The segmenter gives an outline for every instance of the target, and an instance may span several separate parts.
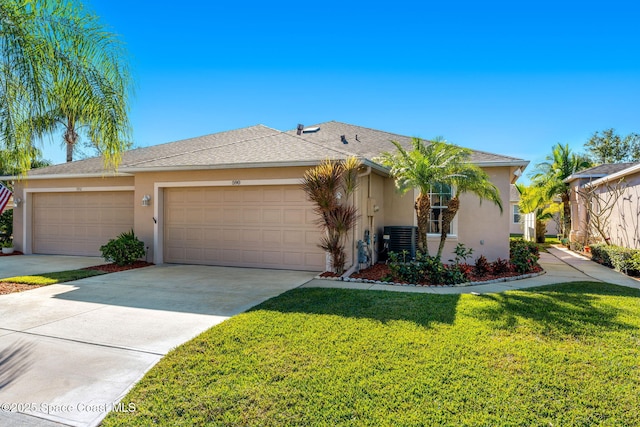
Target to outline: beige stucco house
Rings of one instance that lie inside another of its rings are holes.
[[[375,161],[381,152],[394,150],[391,139],[410,146],[411,138],[378,130],[333,121],[285,132],[259,125],[125,152],[117,172],[104,170],[102,158],[93,158],[30,171],[26,179],[15,182],[15,192],[22,200],[14,214],[14,239],[16,248],[27,254],[99,255],[99,247],[122,232],[132,228],[148,249],[147,259],[155,263],[182,263],[323,271],[328,260],[318,245],[320,234],[311,205],[300,187],[301,178],[307,169],[326,159],[343,159],[349,156],[358,156],[364,164],[355,199],[361,216],[353,237],[350,264],[355,258],[355,242],[362,239],[367,229],[380,243],[384,226],[415,226],[414,200],[417,192],[399,196],[387,170]],[[461,209],[452,228],[443,258],[445,262],[458,241],[474,249],[476,256],[484,255],[489,259],[508,258],[511,215],[505,210],[504,215],[491,203],[481,203],[475,196],[465,195],[461,199]],[[509,207],[510,186],[529,162],[520,159],[474,150],[471,160],[484,169],[503,195],[505,208]],[[438,230],[440,196],[435,194],[432,231]],[[437,248],[439,232],[428,236],[432,251]]]
[[[590,212],[586,205],[587,199],[591,197],[592,211],[597,213],[598,209],[605,211],[606,206],[611,205],[611,211],[601,216],[607,237],[612,244],[629,248],[640,249],[640,163],[619,163],[615,164],[605,164],[584,170],[572,175],[565,180],[571,188],[570,199],[572,228],[569,239],[573,242],[585,243],[587,234],[591,235],[590,243],[604,240],[592,230],[588,233]],[[598,197],[601,201],[600,206],[595,202],[594,197]]]

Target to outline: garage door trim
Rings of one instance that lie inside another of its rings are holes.
[[[302,184],[302,178],[285,178],[283,179],[271,179],[257,180],[253,179],[247,180],[227,180],[205,181],[186,181],[156,182],[154,185],[154,197],[155,202],[153,202],[154,214],[154,264],[160,264],[164,263],[164,208],[163,189],[173,187],[228,187],[261,186],[298,185]]]

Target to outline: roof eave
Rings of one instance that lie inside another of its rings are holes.
[[[25,181],[32,180],[55,179],[65,179],[88,178],[101,178],[124,177],[132,177],[134,174],[120,172],[114,173],[104,172],[106,173],[78,173],[56,174],[31,175],[17,176],[0,176],[0,180]]]
[[[609,175],[605,175],[598,179],[588,184],[591,186],[596,186],[606,182],[620,178],[621,179],[628,175],[635,173],[640,171],[640,163],[639,163],[632,166],[617,172]]]

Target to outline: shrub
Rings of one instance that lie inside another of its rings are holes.
[[[580,242],[571,242],[569,246],[571,250],[579,252],[583,252],[584,250],[584,244],[583,244]]]
[[[108,262],[112,262],[120,266],[133,264],[137,260],[145,256],[144,243],[137,238],[132,229],[131,231],[122,233],[115,239],[111,239],[107,244],[99,247],[103,257]]]
[[[539,249],[535,243],[526,241],[521,239],[510,240],[510,262],[519,273],[527,273],[532,271],[536,265],[539,259]]]
[[[0,216],[0,237],[3,236],[5,241],[10,241],[11,237],[13,233],[13,210],[5,210]]]
[[[483,254],[479,258],[477,258],[474,267],[474,273],[478,276],[483,276],[487,274],[491,273],[491,265]]]
[[[602,244],[596,244],[591,246],[592,260],[606,266],[625,273],[625,274],[636,275],[640,274],[640,251],[635,249],[631,249],[618,246]]]
[[[389,253],[389,260],[388,264],[393,276],[403,281],[415,284],[427,282],[434,284],[440,284],[445,282],[445,268],[439,258],[426,255],[418,252],[413,260],[409,259],[407,250],[400,253]]]
[[[608,251],[605,249],[609,246],[605,244],[592,244],[591,247],[592,260],[600,264],[610,267],[612,266]]]
[[[467,282],[468,280],[466,272],[468,269],[466,264],[453,264],[445,266],[442,275],[443,284],[452,285]]]
[[[511,271],[512,267],[510,262],[511,261],[499,258],[493,262],[491,267],[494,274],[501,274],[506,273]]]

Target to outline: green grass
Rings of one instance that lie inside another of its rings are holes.
[[[122,401],[137,405],[134,413],[110,413],[103,426],[193,425],[406,426],[431,425],[470,426],[640,426],[640,291],[601,283],[583,282],[550,286],[533,290],[481,295],[437,295],[334,289],[297,289],[270,300],[215,327],[166,355]]]
[[[105,274],[103,271],[89,270],[69,270],[59,272],[47,273],[25,276],[18,276],[0,279],[0,282],[6,282],[23,284],[39,286],[43,286],[77,280],[98,275]]]

